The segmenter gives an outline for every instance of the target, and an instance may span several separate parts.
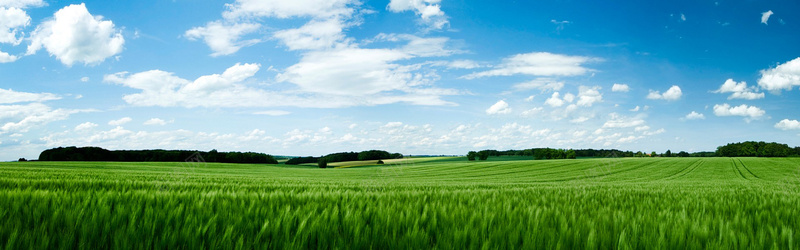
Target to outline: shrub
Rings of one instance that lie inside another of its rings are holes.
[[[382,165],[385,163],[381,160],[378,160],[377,164]]]

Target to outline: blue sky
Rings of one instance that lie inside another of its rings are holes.
[[[381,149],[408,154],[463,154],[468,150],[546,147],[571,148],[613,148],[636,151],[710,151],[725,143],[749,140],[777,141],[800,147],[800,41],[800,3],[792,1],[489,1],[399,0],[384,1],[324,0],[263,1],[249,0],[207,1],[82,1],[0,0],[0,160],[37,157],[43,149],[61,146],[98,146],[111,149],[183,149],[264,152],[279,155],[319,155],[333,152]]]

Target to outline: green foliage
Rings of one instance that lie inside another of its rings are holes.
[[[130,162],[183,162],[195,157],[199,160],[206,162],[237,163],[255,163],[278,164],[274,157],[268,154],[251,152],[218,152],[212,149],[209,153],[197,151],[177,150],[120,150],[112,151],[96,147],[60,147],[43,151],[39,157],[39,161],[107,161]]]
[[[384,161],[380,160],[379,161],[378,159],[377,164],[381,165],[385,164]]]
[[[477,153],[478,159],[484,161],[488,159],[488,157],[493,153],[489,150],[482,150]]]
[[[367,151],[363,151],[359,153],[358,154],[357,159],[360,161],[370,160],[391,159],[392,157],[390,153],[386,151],[378,150],[371,150]]]
[[[794,149],[785,144],[781,144],[774,142],[767,143],[765,142],[745,141],[747,142],[731,143],[717,148],[716,154],[725,157],[784,157],[797,155]]]
[[[327,168],[328,163],[327,159],[323,157],[318,160],[318,167],[321,168]]]
[[[314,157],[308,156],[310,157],[300,157],[292,158],[286,161],[284,164],[289,165],[297,165],[307,163],[315,163],[319,162],[320,158],[318,157]]]
[[[475,161],[478,154],[476,151],[470,151],[467,153],[467,157],[468,161]]]
[[[669,150],[668,150],[664,153],[664,157],[671,157],[673,156],[671,151]]]
[[[385,176],[385,168],[326,169],[290,168],[275,166],[212,163],[189,171],[180,163],[30,162],[26,164],[0,163],[0,246],[4,249],[53,249],[74,248],[99,249],[515,249],[800,249],[800,209],[800,180],[794,178],[800,158],[700,158],[598,159],[535,161],[466,161],[420,162],[402,168],[390,181],[374,181],[375,176]]]
[[[658,156],[656,152],[654,151],[652,151],[650,157],[654,157]]]
[[[19,162],[27,162],[27,159],[23,158],[19,158],[18,161]]]

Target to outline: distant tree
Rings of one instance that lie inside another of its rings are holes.
[[[469,161],[474,161],[476,158],[478,153],[475,151],[469,151],[467,155],[468,162]]]
[[[635,157],[643,157],[644,155],[645,154],[641,151],[638,151],[635,153]]]
[[[667,150],[664,155],[666,157],[672,157],[672,152],[669,150]]]
[[[571,150],[566,151],[566,158],[569,159],[576,159],[576,152],[574,150],[570,149]]]
[[[24,158],[19,158],[18,161],[21,162],[25,162],[28,160]]]
[[[327,168],[328,163],[327,159],[323,157],[324,158],[320,158],[318,162],[318,167],[321,168]]]
[[[483,150],[477,153],[479,160],[487,160],[490,154],[489,151]]]
[[[656,157],[657,155],[658,154],[654,151],[652,151],[650,157]]]
[[[681,151],[678,153],[678,157],[688,157],[691,155],[687,152],[685,151]]]
[[[385,163],[381,160],[379,160],[378,159],[377,164],[382,165]]]

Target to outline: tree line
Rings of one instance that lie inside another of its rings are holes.
[[[278,164],[277,160],[272,156],[268,154],[252,152],[219,152],[215,149],[208,152],[199,151],[177,150],[108,150],[97,147],[59,147],[43,151],[39,156],[39,161],[107,161],[130,162],[175,162],[194,161],[228,163],[251,163]]]
[[[353,161],[379,160],[384,159],[396,159],[403,158],[403,155],[399,153],[391,153],[381,150],[367,150],[369,151],[355,152],[346,152],[334,153],[318,157],[309,156],[292,158],[285,162],[286,165],[297,165],[307,163],[319,163],[323,161],[326,163]]]
[[[762,141],[758,142],[752,141],[745,141],[747,142],[732,143],[718,147],[716,152],[717,156],[730,157],[781,157],[796,156],[800,155],[800,147],[791,148],[786,144],[782,144],[774,142],[767,143]]]

